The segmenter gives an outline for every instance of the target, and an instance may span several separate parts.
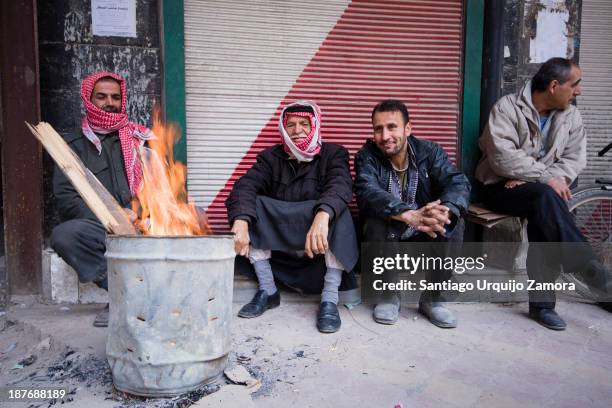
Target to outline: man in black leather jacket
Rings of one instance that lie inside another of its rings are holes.
[[[412,136],[408,110],[403,102],[396,100],[385,100],[376,105],[372,112],[373,138],[367,141],[357,154],[355,160],[356,179],[355,188],[361,218],[364,222],[364,241],[404,241],[409,242],[446,241],[453,232],[462,214],[466,213],[469,202],[470,184],[466,177],[450,161],[447,155],[439,145],[430,141],[417,139]],[[456,327],[458,321],[445,306],[439,291],[423,292],[418,309],[428,317],[433,324],[444,328]],[[398,294],[392,293],[377,305],[374,311],[374,321],[385,324],[393,324],[398,320],[400,303]],[[432,278],[437,281],[443,281],[449,278],[448,272],[437,271]]]

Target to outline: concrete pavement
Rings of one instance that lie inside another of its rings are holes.
[[[608,407],[612,398],[612,315],[592,304],[560,302],[557,309],[568,325],[567,331],[555,332],[544,328],[526,317],[527,304],[455,304],[451,306],[459,318],[459,328],[446,330],[435,327],[417,313],[414,305],[403,306],[398,324],[390,326],[376,324],[371,317],[371,306],[361,305],[351,310],[341,307],[342,327],[338,333],[325,335],[318,333],[315,326],[317,302],[289,297],[280,306],[255,319],[232,319],[233,350],[230,356],[233,365],[239,361],[262,381],[263,387],[252,398],[257,407],[393,407],[400,403],[404,407]],[[53,346],[48,357],[40,359],[40,367],[35,363],[31,368],[43,373],[53,359],[53,348],[60,359],[60,350],[68,349],[103,360],[106,329],[90,326],[99,305],[52,306],[33,304],[12,306],[5,317],[33,333],[38,333],[36,340],[51,337]],[[95,382],[88,387],[76,382],[78,389],[68,406],[108,407],[134,406],[135,401],[118,399],[111,386]],[[8,352],[2,360],[0,387],[18,378],[28,368],[7,370],[17,357]],[[7,327],[0,334],[0,351],[4,351],[12,327]],[[140,401],[138,406],[164,406],[164,400]],[[10,341],[27,341],[14,335]],[[235,313],[241,305],[234,304]]]

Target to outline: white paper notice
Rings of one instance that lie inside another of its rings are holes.
[[[136,9],[135,0],[91,0],[92,10],[92,31],[93,35],[98,36],[136,37]]]

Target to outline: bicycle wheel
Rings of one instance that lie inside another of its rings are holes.
[[[612,268],[612,191],[603,189],[601,185],[596,185],[583,188],[573,193],[572,199],[568,202],[568,206],[575,218],[576,225],[591,245],[593,250],[596,255],[608,268]],[[586,299],[596,300],[588,286],[582,280],[579,276],[566,274],[562,274],[561,277],[563,281],[575,283],[576,292]]]
[[[603,189],[601,186],[594,186],[585,188],[575,192],[568,204],[570,210],[574,215],[577,226],[596,252],[604,261],[606,265],[612,265],[612,254],[610,250],[612,243],[612,191]]]

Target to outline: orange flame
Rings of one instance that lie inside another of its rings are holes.
[[[135,223],[138,229],[146,235],[205,235],[211,232],[207,222],[205,213],[196,207],[194,203],[189,203],[185,185],[187,170],[182,163],[174,161],[173,146],[180,137],[180,132],[178,126],[174,124],[164,124],[161,119],[159,109],[155,107],[153,117],[154,126],[152,130],[156,138],[148,141],[148,147],[139,149],[140,160],[143,176],[136,198],[132,201],[132,208],[139,218]]]

